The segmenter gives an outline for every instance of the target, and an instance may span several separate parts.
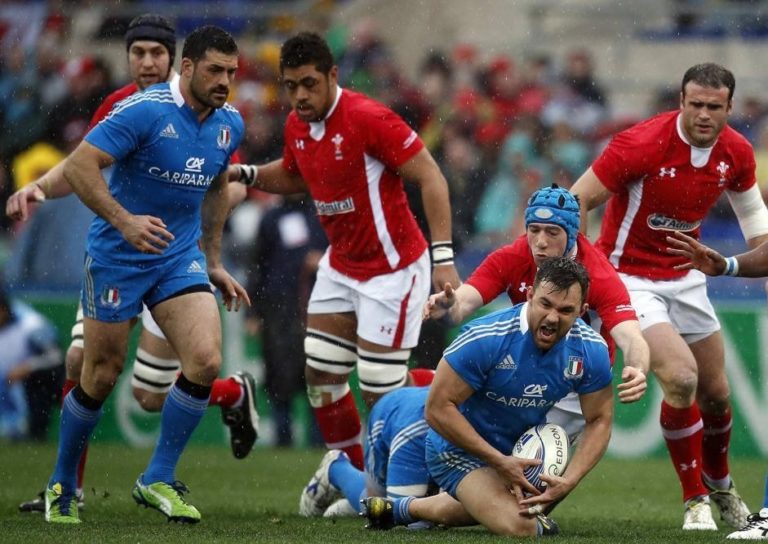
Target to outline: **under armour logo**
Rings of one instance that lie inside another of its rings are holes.
[[[519,292],[525,292],[527,289],[527,283],[522,281],[518,289]]]
[[[380,328],[380,332],[389,335],[393,334],[392,333],[392,329],[391,327],[387,327],[382,325]]]
[[[660,167],[659,177],[663,178],[664,177],[668,175],[669,177],[674,178],[676,175],[676,168],[669,168],[669,169],[662,167],[661,169]]]
[[[682,472],[683,471],[684,472],[689,470],[690,469],[695,469],[697,466],[697,462],[694,458],[690,464],[682,463],[679,465]]]
[[[296,139],[295,144],[298,149],[304,150],[305,147],[304,140],[300,139]]]

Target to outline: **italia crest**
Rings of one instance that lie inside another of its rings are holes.
[[[224,125],[220,125],[219,132],[217,138],[217,145],[219,149],[223,149],[225,150],[229,148],[231,143],[231,127]]]
[[[106,286],[103,290],[101,296],[101,302],[104,306],[115,307],[119,306],[121,299],[120,292],[118,288],[114,286]]]
[[[583,358],[575,356],[569,356],[568,365],[564,372],[565,379],[580,379],[583,375]]]

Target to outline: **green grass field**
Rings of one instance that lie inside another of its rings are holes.
[[[37,544],[73,542],[180,543],[244,542],[261,544],[282,543],[331,543],[366,542],[394,544],[414,542],[467,543],[496,541],[496,537],[476,528],[426,531],[396,530],[382,533],[366,531],[362,520],[352,518],[337,521],[301,518],[296,514],[299,492],[315,469],[322,454],[320,450],[282,450],[259,448],[243,461],[233,459],[226,448],[194,447],[187,451],[177,474],[192,490],[188,500],[202,511],[203,521],[195,527],[167,523],[161,514],[136,506],[129,494],[133,482],[146,463],[150,451],[129,449],[116,445],[95,444],[91,449],[87,482],[87,508],[80,514],[85,523],[76,527],[54,527],[45,523],[40,515],[17,513],[17,505],[41,490],[50,472],[55,455],[54,445],[0,444],[0,542]],[[647,543],[724,542],[727,532],[688,534],[679,529],[682,519],[679,486],[667,459],[634,461],[604,460],[553,514],[562,531],[556,542]],[[755,510],[761,501],[766,464],[764,460],[735,459],[734,474],[747,503]]]

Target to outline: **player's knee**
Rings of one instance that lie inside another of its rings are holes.
[[[313,329],[308,329],[304,342],[307,369],[305,373],[308,383],[319,383],[323,373],[339,376],[346,376],[354,369],[357,358],[357,348],[353,342]]]
[[[727,382],[719,386],[704,388],[700,383],[697,395],[697,401],[702,412],[715,416],[722,416],[726,414],[730,408],[730,391]]]
[[[388,392],[399,388],[406,384],[408,377],[408,361],[410,354],[410,350],[401,350],[385,353],[378,353],[358,348],[358,373],[361,391],[372,396],[381,396]]]
[[[166,395],[162,393],[151,392],[134,386],[133,389],[133,395],[143,410],[150,412],[159,412],[162,408]]]
[[[96,359],[91,367],[90,375],[88,378],[89,382],[96,390],[100,398],[105,397],[112,391],[122,371],[123,365],[122,359],[112,358]]]
[[[664,385],[669,394],[682,398],[689,399],[693,399],[696,393],[698,381],[697,373],[694,370],[686,368],[682,368],[677,370],[672,374]]]
[[[189,364],[184,367],[185,373],[190,376],[195,376],[203,383],[212,383],[216,378],[220,371],[222,362],[221,357],[220,350],[212,349],[200,349],[193,356]]]
[[[84,353],[83,349],[72,344],[68,349],[65,356],[66,377],[70,380],[79,381],[83,364]]]

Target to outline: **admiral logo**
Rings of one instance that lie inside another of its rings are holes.
[[[523,393],[524,397],[542,397],[544,392],[549,387],[546,385],[535,384],[531,384],[526,386]]]
[[[512,355],[507,355],[504,359],[495,366],[496,369],[503,370],[515,370],[517,367],[517,365],[511,356]]]
[[[191,157],[186,160],[185,166],[185,170],[192,172],[198,172],[198,173],[202,171],[202,167],[205,162],[205,158]]]
[[[615,311],[618,312],[623,312],[634,311],[633,305],[629,304],[620,304],[615,307]]]
[[[355,209],[354,202],[352,197],[348,197],[347,199],[340,201],[327,202],[315,201],[315,205],[317,210],[318,215],[323,215],[327,216],[348,213],[353,212]]]
[[[701,221],[687,222],[664,216],[660,214],[650,214],[647,219],[647,223],[650,228],[654,230],[660,230],[681,231],[686,232],[694,230],[700,226]]]
[[[223,149],[225,150],[229,148],[231,143],[231,127],[225,125],[221,125],[219,129],[219,133],[217,137],[217,145],[219,149]]]
[[[665,178],[663,177],[668,176],[672,178],[675,178],[676,174],[676,168],[667,168],[662,167],[661,169],[660,167],[659,177],[661,178]]]
[[[179,136],[174,127],[172,123],[168,123],[168,125],[161,131],[160,136],[167,138],[178,139]]]

